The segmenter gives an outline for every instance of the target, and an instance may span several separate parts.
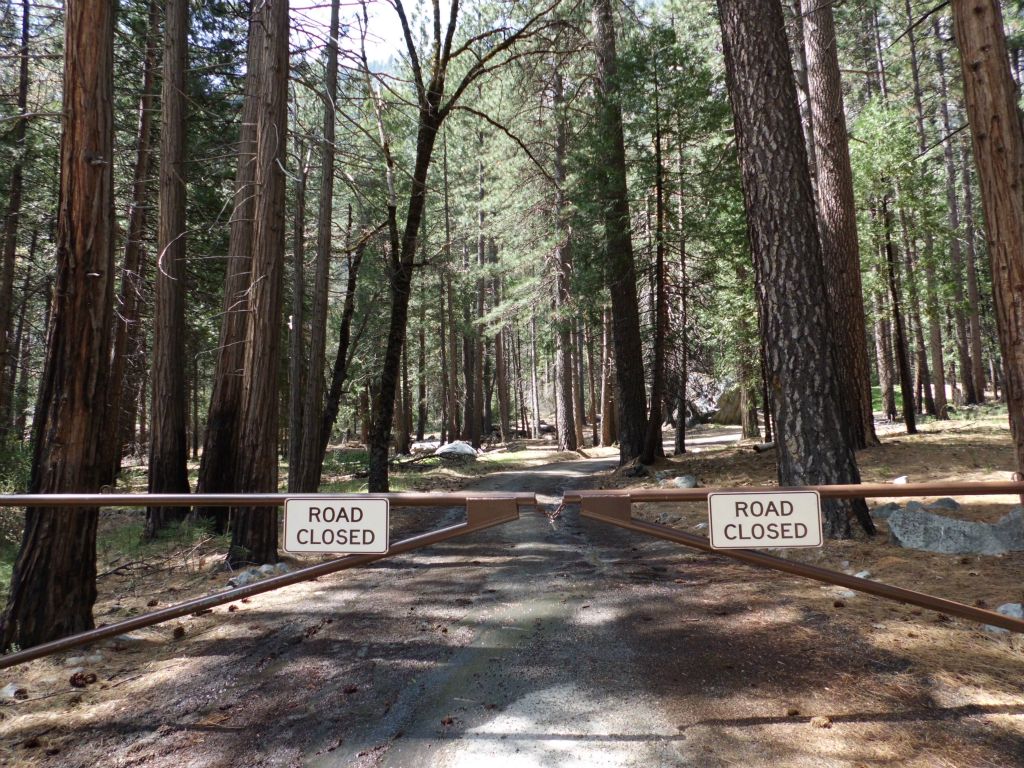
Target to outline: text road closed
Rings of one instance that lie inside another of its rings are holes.
[[[345,554],[383,554],[388,551],[389,517],[389,503],[387,499],[353,495],[354,496],[290,498],[286,500],[284,548],[286,552],[299,553],[303,552]]]
[[[708,495],[710,537],[712,546],[717,549],[742,548],[818,547],[822,545],[822,529],[819,494],[814,490],[774,492],[715,492]]]

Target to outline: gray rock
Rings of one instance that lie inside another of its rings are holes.
[[[1006,515],[994,524],[994,528],[998,531],[997,535],[1007,543],[1007,548],[1011,551],[1017,551],[1024,550],[1024,507],[1016,506]]]
[[[265,564],[258,567],[258,572],[263,576],[270,576],[276,574],[276,569],[275,565],[271,564]]]
[[[872,574],[869,570],[863,570],[853,575],[857,578],[866,579],[870,579]]]
[[[455,455],[476,457],[479,453],[473,446],[466,442],[462,441],[454,441],[440,446],[434,451],[434,455],[444,456]]]
[[[901,509],[900,505],[894,501],[877,506],[871,510],[871,515],[875,518],[881,520],[888,520],[891,514],[896,511]]]
[[[921,512],[927,509],[919,502],[915,500],[909,500],[906,504],[904,509],[909,512]]]
[[[694,488],[698,487],[698,482],[696,477],[692,475],[685,475],[674,478],[670,484],[678,488]]]
[[[962,506],[954,499],[948,497],[944,497],[925,505],[927,509],[934,511],[958,511]]]
[[[287,563],[283,562],[278,562],[275,566],[275,572],[278,574],[286,574],[291,570]]]
[[[661,482],[668,480],[671,472],[667,471],[662,470],[664,471],[659,471],[655,473],[655,479]]]
[[[999,606],[996,611],[1001,614],[1013,618],[1024,620],[1024,604],[1020,603],[1007,603]]]
[[[242,587],[260,580],[263,575],[255,568],[249,568],[228,580],[228,586],[234,588]]]
[[[996,612],[1009,617],[1019,619],[1024,619],[1024,606],[1020,603],[1007,603],[997,607]],[[984,625],[984,630],[993,634],[1009,634],[1010,630],[992,625]]]
[[[913,511],[908,503],[908,509],[893,512],[889,519],[891,542],[902,547],[948,554],[974,554],[995,555],[1024,549],[1024,508],[1015,508],[995,524],[960,520],[922,511]]]
[[[846,589],[841,589],[836,591],[837,596],[841,598],[847,599],[856,597],[858,593],[854,591]]]

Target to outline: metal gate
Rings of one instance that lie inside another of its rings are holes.
[[[352,555],[336,558],[254,583],[186,601],[139,616],[42,644],[0,657],[0,670],[52,654],[245,598],[345,570],[463,536],[518,519],[520,507],[537,506],[534,494],[476,493],[421,494],[398,493],[394,494],[367,494],[365,498],[386,498],[393,508],[448,508],[462,506],[466,509],[466,521],[394,542],[385,554]],[[0,507],[152,507],[159,506],[282,507],[290,496],[285,494],[108,494],[96,495],[74,494],[0,496]],[[308,494],[306,497],[338,498],[327,494]]]
[[[815,490],[824,498],[865,498],[949,495],[1023,494],[1024,483],[1016,482],[827,485],[792,489],[743,487],[738,489],[710,488],[571,491],[563,496],[562,504],[580,504],[583,517],[753,565],[823,582],[1024,634],[1024,620],[955,601],[748,549],[714,549],[707,538],[632,517],[633,503],[672,503],[705,501],[710,493],[730,490],[775,492],[789,490]],[[428,494],[399,493],[395,494],[367,494],[365,498],[385,498],[395,508],[466,508],[466,521],[392,543],[387,553],[342,556],[251,584],[194,599],[0,657],[1,669],[245,598],[359,566],[517,520],[522,507],[538,508],[534,493],[462,493]],[[0,495],[0,507],[148,507],[161,506],[282,507],[290,496],[283,494],[104,494]],[[328,494],[312,494],[311,498],[337,498]]]
[[[566,494],[562,503],[579,503],[584,517],[703,551],[732,558],[750,565],[771,569],[909,604],[1024,634],[1024,621],[982,608],[813,565],[792,561],[754,550],[713,548],[708,538],[688,533],[668,526],[648,522],[632,517],[633,503],[672,503],[706,501],[710,493],[730,491],[816,491],[824,498],[867,498],[948,495],[1024,494],[1024,482],[974,482],[913,484],[873,484],[806,486],[791,489],[742,487],[738,488],[640,489],[577,491]]]

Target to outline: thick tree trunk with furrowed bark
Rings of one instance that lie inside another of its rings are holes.
[[[236,474],[239,490],[249,493],[272,492],[277,490],[278,386],[285,237],[285,185],[284,166],[287,129],[288,57],[288,0],[265,0],[252,17],[259,54],[255,150],[255,191],[251,275],[247,306],[248,322],[246,331],[239,418],[239,441],[236,459]],[[277,562],[277,507],[234,509],[229,564]]]
[[[646,424],[646,402],[635,266],[632,245],[622,115],[618,92],[616,42],[611,0],[596,0],[593,11],[597,60],[597,88],[600,101],[598,127],[606,153],[601,193],[605,214],[606,279],[611,295],[611,324],[616,385],[615,402],[621,465],[639,457],[643,450]]]
[[[237,167],[222,304],[223,310],[215,369],[198,476],[197,493],[220,493],[240,490],[236,475],[236,452],[239,441],[239,416],[247,318],[247,294],[251,269],[253,226],[255,206],[255,179],[256,123],[258,100],[256,91],[259,62],[259,32],[250,21],[244,101],[241,119]],[[196,513],[214,519],[217,532],[225,532],[227,517],[223,507],[199,508]]]
[[[979,179],[991,263],[998,335],[1004,363],[1006,399],[1019,472],[1024,472],[1024,140],[1018,104],[1019,93],[1010,73],[1000,4],[995,0],[953,0],[954,29],[960,53],[967,109]]]
[[[818,299],[825,294],[825,281],[809,174],[779,0],[719,0],[727,78],[735,125],[749,235],[753,256],[768,382],[775,403],[779,485],[858,483],[860,478],[853,449],[844,430],[839,405],[826,305]],[[833,538],[850,536],[850,512],[870,531],[874,531],[864,501],[823,501],[826,534]]]
[[[814,126],[813,133],[817,166],[817,199],[823,260],[829,278],[825,281],[831,316],[840,400],[852,446],[857,449],[877,443],[872,413],[870,368],[868,357],[853,184],[836,41],[836,32],[830,0],[803,0],[804,23],[803,28],[807,63],[810,107]]]
[[[56,287],[47,341],[47,352],[34,426],[34,455],[29,489],[31,493],[98,493],[107,455],[103,445],[104,402],[109,379],[114,264],[113,133],[113,46],[115,5],[105,0],[68,0],[65,6],[64,109],[60,150],[60,189],[57,216]],[[14,643],[23,648],[93,627],[92,609],[96,596],[95,548],[98,513],[96,508],[41,507],[27,510],[23,537],[12,575],[7,606],[0,629],[0,647],[7,649]]]
[[[150,493],[188,493],[186,424],[188,409],[184,359],[185,341],[185,316],[186,190],[184,173],[188,23],[189,0],[166,0],[162,75],[159,192],[158,248],[155,291],[153,347],[151,432],[148,467],[148,489]],[[150,507],[147,511],[145,536],[150,539],[171,520],[184,518],[188,508]]]

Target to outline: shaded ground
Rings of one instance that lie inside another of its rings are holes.
[[[1019,641],[986,634],[974,626],[866,597],[848,598],[837,608],[836,594],[815,584],[759,571],[579,519],[571,507],[553,522],[530,512],[516,523],[273,594],[180,622],[185,637],[173,640],[174,624],[139,633],[142,643],[38,662],[0,675],[0,684],[25,683],[30,700],[0,705],[0,764],[56,766],[655,766],[1024,766],[1024,660]],[[965,437],[966,449],[920,438],[921,467],[1000,473],[1006,437],[981,425]],[[486,477],[475,487],[537,490],[550,507],[564,488],[576,487],[614,462],[596,459]],[[664,464],[662,470],[695,473],[707,484],[725,477],[764,483],[773,471],[769,459],[732,447],[703,452]],[[1020,560],[978,557],[970,564],[936,556],[921,579],[944,577],[999,601],[1003,572],[1019,580]],[[862,453],[865,474],[912,473],[900,458],[901,441]],[[813,556],[857,568],[878,546],[857,540],[832,546]],[[406,531],[430,527],[450,513],[424,512],[399,518]],[[82,690],[67,686],[71,670],[95,671],[100,680]],[[677,525],[695,525],[688,510],[669,510]],[[142,592],[120,605],[143,610],[148,594]],[[912,552],[885,554],[915,563]]]

